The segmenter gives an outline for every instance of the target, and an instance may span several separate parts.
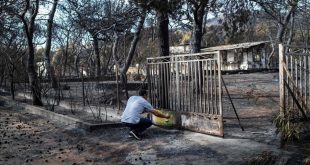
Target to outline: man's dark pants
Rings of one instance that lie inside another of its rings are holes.
[[[136,133],[141,134],[141,133],[152,125],[152,121],[149,119],[145,118],[141,118],[139,122],[140,123],[135,124],[127,123],[124,124],[131,129],[132,132],[132,130]]]

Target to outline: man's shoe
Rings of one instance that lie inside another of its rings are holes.
[[[130,135],[137,139],[137,140],[141,140],[141,138],[137,135],[138,134],[133,131],[130,131],[129,134]]]

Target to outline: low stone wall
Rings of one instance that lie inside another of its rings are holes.
[[[106,117],[108,121],[120,121],[120,112],[110,108],[107,108],[107,114],[105,114],[105,111],[101,112],[101,115],[107,115]],[[92,109],[96,109],[96,106],[78,106],[77,109],[80,110],[86,111],[88,113],[92,113]],[[59,104],[58,106],[62,107],[66,109],[70,109],[70,103],[66,101],[62,100]],[[24,93],[17,93],[17,96],[24,97],[31,100],[32,99],[30,94]],[[42,98],[42,101],[46,103],[47,101],[47,99],[46,98]],[[53,102],[53,100],[51,99],[49,99],[49,102]],[[104,109],[106,108],[102,107],[100,108]]]
[[[84,129],[88,131],[93,131],[99,129],[117,127],[122,127],[126,126],[122,123],[112,123],[94,124],[88,123],[75,118],[60,114],[50,111],[44,109],[44,108],[27,104],[14,101],[4,96],[0,96],[0,99],[4,101],[8,104],[12,106],[16,106],[22,110],[29,113],[39,115],[44,117],[50,120],[55,121],[72,128],[79,128]]]

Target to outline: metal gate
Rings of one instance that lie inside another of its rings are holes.
[[[310,78],[310,47],[305,47],[288,45],[284,45],[280,44],[279,47],[279,66],[280,98],[280,113],[283,115],[290,111],[290,114],[294,114],[293,118],[297,119],[299,118],[303,118],[307,119],[310,114],[309,108],[310,102],[310,84],[309,86]]]
[[[222,94],[221,89],[221,58],[218,52],[208,52],[204,53],[180,55],[176,55],[164,57],[148,58],[147,60],[148,84],[150,100],[154,107],[163,109],[167,109],[176,112],[181,115],[180,119],[181,127],[200,132],[214,135],[223,136]]]

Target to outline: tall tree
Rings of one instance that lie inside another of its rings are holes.
[[[23,24],[23,28],[26,35],[27,42],[28,48],[27,70],[30,85],[32,94],[32,101],[33,105],[35,105],[42,106],[43,104],[41,100],[41,90],[40,85],[38,81],[37,73],[35,69],[34,56],[35,52],[33,38],[34,38],[35,26],[35,22],[39,9],[39,0],[31,1],[33,0],[24,0],[25,1],[19,3],[23,4],[23,6],[21,14],[16,15],[19,17]]]
[[[207,15],[210,8],[215,6],[216,0],[185,0],[185,7],[184,7],[180,10],[184,10],[183,8],[185,8],[186,9],[185,14],[187,20],[189,20],[189,24],[188,26],[192,30],[191,45],[190,43],[192,53],[199,53],[201,48],[203,34],[205,29],[204,30],[204,25],[206,22]],[[200,81],[196,80],[196,87],[197,87],[196,91],[202,89],[203,80],[201,79]],[[201,72],[196,74],[200,74],[201,78],[203,74],[202,63],[203,62],[198,62],[198,68],[199,66]]]
[[[45,55],[45,60],[47,72],[48,77],[51,82],[53,88],[55,88],[57,87],[57,83],[54,72],[54,68],[51,64],[50,54],[51,50],[52,38],[53,24],[54,20],[54,16],[57,8],[58,0],[54,0],[53,3],[52,8],[49,14],[49,16],[47,22],[47,28],[46,43],[44,55]]]
[[[106,5],[104,0],[96,1],[86,1],[74,0],[70,0],[70,6],[69,12],[73,13],[72,19],[76,24],[89,33],[92,38],[92,42],[95,55],[96,59],[96,75],[98,78],[101,74],[100,52],[98,42],[98,33],[101,29],[105,27],[103,21],[106,18],[103,11],[102,12],[103,6],[105,6]]]
[[[204,30],[204,24],[206,23],[206,19],[210,8],[215,6],[217,0],[186,0],[186,4],[188,8],[187,13],[186,11],[187,19],[191,21],[192,25],[192,41],[191,48],[193,53],[197,53],[200,52],[202,39]]]
[[[157,13],[157,21],[158,25],[157,30],[157,36],[159,48],[159,56],[169,56],[169,14],[169,5],[168,0],[159,0],[161,1],[157,1],[152,4],[154,7]],[[164,67],[160,69],[160,77],[161,85],[159,90],[160,90],[165,92],[159,92],[160,94],[159,98],[161,107],[169,109],[169,86],[168,86],[170,79],[169,74],[165,74],[170,70],[170,66],[166,64],[165,65]]]
[[[162,0],[160,2],[156,8],[157,13],[158,31],[157,30],[158,35],[159,45],[160,47],[159,56],[169,56],[169,16],[168,14],[169,10],[168,6],[169,8],[168,0]]]
[[[70,0],[70,8],[72,11],[72,18],[74,22],[89,33],[92,38],[93,46],[96,58],[97,70],[97,76],[100,76],[101,72],[100,53],[99,47],[100,41],[104,36],[115,33],[110,31],[115,31],[118,33],[122,33],[130,29],[136,20],[137,14],[138,16],[137,8],[131,6],[127,4],[124,0],[118,1],[101,0],[93,1]]]
[[[20,62],[22,58],[26,53],[25,44],[25,40],[22,36],[23,36],[23,32],[21,29],[21,25],[19,21],[15,18],[11,16],[7,15],[5,24],[6,30],[5,35],[0,35],[0,53],[1,63],[3,66],[2,68],[4,69],[5,73],[9,78],[10,84],[10,90],[13,101],[15,98],[15,86],[16,80],[22,78],[22,76],[16,76],[17,73],[21,74],[22,67],[21,62]]]
[[[228,44],[236,43],[240,43],[242,39],[242,34],[248,31],[249,22],[251,14],[251,7],[250,3],[244,0],[236,0],[234,1],[230,1],[224,4],[222,8],[223,18],[221,21],[222,22],[223,30],[225,38],[225,43]]]
[[[262,8],[262,9],[269,17],[270,18],[277,22],[278,26],[276,38],[276,41],[280,43],[283,43],[285,31],[288,27],[288,25],[290,21],[293,14],[297,8],[298,6],[299,0],[285,0],[281,1],[275,0],[249,0],[254,2],[259,5],[258,6]]]
[[[180,1],[176,0],[150,0],[144,1],[140,0],[136,0],[136,2],[145,4],[145,7],[149,9],[153,9],[156,11],[157,15],[157,35],[159,50],[159,56],[169,56],[169,14],[171,14],[176,8],[180,6]],[[165,108],[169,108],[169,86],[168,86],[170,79],[169,74],[164,74],[169,72],[170,70],[170,66],[166,63],[162,70],[161,68],[160,71],[160,80],[159,80],[161,85],[159,90],[163,91],[165,92],[159,92],[160,94],[159,98],[160,102],[160,107]]]
[[[143,7],[148,10],[152,10],[152,9],[156,11],[157,21],[157,36],[159,47],[159,56],[169,56],[169,14],[171,14],[178,6],[182,6],[179,4],[182,4],[181,1],[175,0],[146,0],[148,1],[140,0],[134,0],[139,4],[143,4],[142,8]]]
[[[127,84],[127,77],[126,75],[129,67],[131,63],[135,53],[136,47],[140,37],[141,30],[143,29],[143,25],[145,20],[146,14],[146,9],[142,9],[140,18],[137,25],[136,30],[135,34],[134,32],[134,37],[131,43],[128,54],[127,55],[125,62],[121,70],[121,81],[125,88],[126,92],[126,95],[128,99]]]
[[[280,43],[284,43],[284,41],[285,33],[288,28],[289,23],[298,6],[299,0],[285,0],[281,1],[275,0],[249,0],[256,3],[264,12],[268,16],[267,19],[270,19],[276,22],[278,27],[277,26],[277,31],[275,39],[275,43],[272,43],[272,50],[268,57],[267,61],[268,61],[267,65],[269,68],[271,64],[271,60],[274,55],[275,50],[275,46],[273,45]]]

